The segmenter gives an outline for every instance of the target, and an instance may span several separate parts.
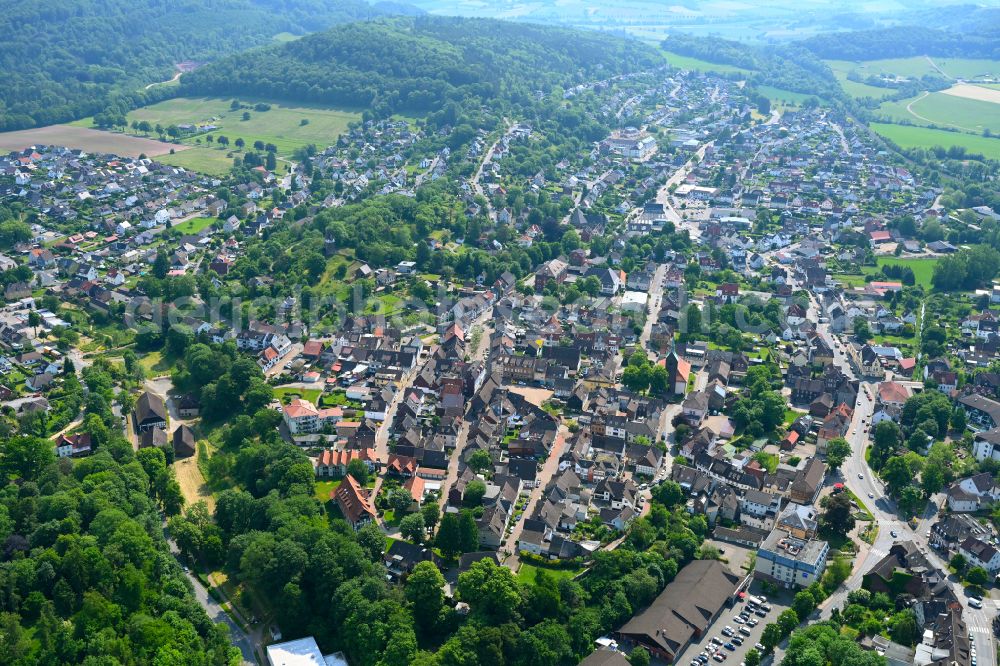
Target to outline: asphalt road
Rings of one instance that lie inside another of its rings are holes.
[[[827,618],[834,607],[843,607],[849,590],[860,589],[864,574],[886,555],[895,542],[910,541],[915,543],[934,565],[946,573],[947,565],[930,545],[927,535],[936,518],[935,501],[930,502],[914,528],[900,518],[894,502],[877,476],[869,467],[865,458],[865,451],[868,444],[877,383],[861,382],[852,423],[846,438],[853,451],[841,468],[842,480],[872,514],[879,528],[876,540],[868,548],[863,545],[855,561],[855,567],[847,582],[826,601],[821,609],[822,617]],[[992,620],[997,611],[997,603],[987,598],[982,609],[972,608],[968,603],[969,597],[960,581],[951,576],[949,580],[956,596],[963,606],[963,617],[973,637],[979,664],[996,664],[996,653],[992,630]],[[857,377],[830,331],[828,324],[818,324],[817,330],[834,351],[836,364],[850,377]],[[818,321],[819,307],[812,297],[809,312],[810,321]]]

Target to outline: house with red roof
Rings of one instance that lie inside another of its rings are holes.
[[[331,497],[336,503],[346,521],[356,530],[367,524],[377,520],[377,514],[372,504],[367,490],[361,487],[359,483],[348,474],[335,490],[331,491]]]
[[[891,242],[892,238],[890,232],[885,230],[876,230],[869,233],[871,246],[874,247],[879,244],[884,243]]]
[[[845,436],[850,426],[853,416],[853,409],[845,403],[841,403],[830,412],[824,420],[819,430],[817,437],[817,453],[825,453],[827,443],[831,440]]]
[[[77,457],[89,455],[91,452],[91,437],[89,433],[77,433],[70,435],[60,435],[56,442],[55,447],[56,453],[58,457]]]
[[[283,407],[283,418],[288,427],[291,434],[308,433],[317,432],[328,426],[335,426],[343,419],[343,411],[341,407],[336,407],[317,409],[310,401],[299,398],[293,398],[289,404]]]
[[[736,283],[723,283],[718,286],[716,290],[716,296],[721,303],[734,303],[738,300],[739,294],[739,285]]]
[[[314,468],[317,478],[341,478],[346,475],[348,465],[354,460],[360,460],[365,463],[371,473],[378,472],[380,465],[373,448],[360,448],[358,449],[328,449],[323,451],[313,460]]]

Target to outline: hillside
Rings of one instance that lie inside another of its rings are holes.
[[[930,55],[928,56],[1000,59],[1000,30],[995,22],[996,14],[992,19],[980,25],[980,29],[964,33],[954,30],[947,30],[914,26],[908,26],[848,32],[838,32],[820,35],[804,40],[799,44],[819,58],[857,61]]]
[[[758,88],[770,87],[825,99],[829,101],[843,98],[842,92],[829,67],[797,44],[758,46],[722,39],[707,39],[679,33],[671,36],[660,45],[667,51],[713,63],[719,63],[738,68],[747,72],[749,81]]]
[[[387,19],[344,25],[288,43],[264,48],[221,60],[182,78],[182,95],[237,95],[368,108],[380,113],[405,111],[422,112],[441,108],[446,101],[477,100],[481,103],[502,98],[515,103],[529,103],[538,91],[547,92],[586,80],[662,65],[663,59],[655,50],[640,43],[593,33],[490,20],[429,17]]]
[[[269,42],[278,33],[300,34],[324,29],[338,23],[369,18],[381,12],[362,0],[157,0],[49,0],[42,3],[13,3],[6,6],[0,21],[0,30],[8,36],[0,60],[0,131],[68,121],[102,111],[109,105],[122,112],[147,98],[158,99],[166,93],[163,88],[137,93],[148,83],[170,79],[176,62],[203,61]],[[129,95],[118,102],[113,99],[118,91]]]

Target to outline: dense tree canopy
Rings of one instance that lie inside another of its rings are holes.
[[[42,3],[17,3],[6,6],[1,20],[9,45],[0,56],[0,131],[71,120],[98,113],[121,118],[128,109],[173,93],[169,86],[143,90],[145,84],[170,78],[175,64],[186,60],[203,61],[269,42],[280,32],[302,33],[326,28],[337,23],[374,16],[380,12],[361,0],[284,0],[278,4],[252,0],[52,0]]]
[[[224,59],[201,69],[182,79],[182,92],[194,94],[255,95],[275,98],[369,108],[380,114],[403,111],[435,111],[452,102],[474,99],[481,103],[497,99],[530,103],[536,90],[551,91],[555,86],[568,87],[602,72],[612,73],[650,67],[662,63],[655,51],[638,43],[596,34],[509,22],[424,16],[348,24],[289,43]]]

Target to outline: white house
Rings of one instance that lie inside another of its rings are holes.
[[[991,576],[996,576],[1000,569],[1000,552],[992,545],[970,536],[965,539],[959,546],[958,550],[966,559],[970,567],[981,567],[987,571]]]
[[[947,501],[950,509],[955,512],[972,512],[977,511],[1000,498],[1000,490],[997,486],[991,474],[984,472],[955,482],[947,490]]]

